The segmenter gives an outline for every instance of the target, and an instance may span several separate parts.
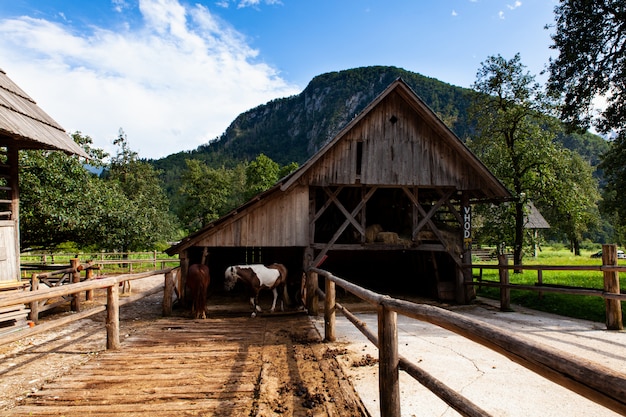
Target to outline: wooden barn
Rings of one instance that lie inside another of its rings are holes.
[[[291,282],[299,283],[303,272],[311,266],[317,266],[369,288],[391,294],[411,294],[464,303],[473,298],[473,291],[463,283],[472,277],[462,269],[463,263],[471,263],[471,216],[473,204],[502,201],[511,197],[510,193],[411,89],[403,80],[397,79],[316,154],[296,171],[281,180],[275,186],[165,251],[180,256],[184,278],[187,265],[202,261],[207,254],[213,282],[218,285],[226,267],[233,264],[281,262],[289,268]]]
[[[48,115],[0,69],[0,291],[7,291],[22,286],[20,279],[19,204],[18,171],[18,150],[23,149],[36,149],[59,150],[71,154],[87,157],[85,153],[59,125]],[[6,312],[0,311],[0,327],[7,316]]]

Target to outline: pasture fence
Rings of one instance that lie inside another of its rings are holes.
[[[399,377],[399,371],[403,370],[461,414],[465,416],[489,416],[490,414],[420,368],[398,353],[398,339],[397,314],[434,324],[458,334],[497,352],[542,376],[621,414],[626,414],[626,377],[608,368],[584,361],[553,348],[530,341],[498,327],[435,306],[413,303],[373,292],[335,276],[329,272],[318,268],[311,268],[307,271],[309,275],[307,291],[313,290],[314,298],[320,297],[324,299],[325,340],[335,341],[336,310],[340,310],[348,320],[358,328],[379,350],[379,393],[381,417],[401,417]],[[378,325],[377,335],[370,331],[362,321],[335,300],[335,284],[363,300],[377,307]],[[325,277],[325,292],[316,286],[318,276]],[[316,306],[318,301],[314,300],[311,305]]]
[[[81,312],[50,321],[46,323],[11,333],[0,337],[0,343],[7,343],[91,316],[106,310],[107,349],[116,349],[120,347],[119,334],[119,306],[135,301],[140,298],[153,293],[162,291],[162,287],[158,287],[153,291],[128,297],[120,302],[119,293],[120,283],[151,277],[157,275],[165,275],[165,281],[172,281],[179,268],[166,268],[164,269],[139,273],[100,277],[96,279],[74,281],[63,285],[24,291],[6,296],[0,296],[0,308],[24,305],[33,305],[42,301],[67,296],[77,297],[80,293],[107,288],[106,305],[97,306]],[[63,272],[57,270],[56,273],[64,273],[71,272],[73,276],[86,268],[79,263]]]
[[[551,265],[508,265],[508,257],[498,256],[498,265],[489,265],[475,264],[467,265],[466,268],[479,271],[477,282],[465,282],[465,286],[476,286],[497,287],[500,291],[500,307],[502,311],[510,311],[510,294],[511,290],[537,291],[540,297],[546,292],[565,294],[593,296],[600,297],[605,300],[607,330],[624,330],[623,324],[621,302],[626,300],[626,295],[621,292],[619,280],[619,272],[626,272],[626,266],[618,266],[617,259],[617,245],[603,245],[602,256],[602,265],[555,266]],[[543,284],[543,271],[598,271],[603,273],[603,289],[574,287],[565,285]],[[537,270],[537,281],[534,285],[514,284],[510,283],[510,270],[518,271],[531,270]],[[498,269],[498,281],[483,280],[483,270]]]
[[[156,251],[136,252],[100,252],[72,253],[52,252],[48,253],[44,252],[39,253],[33,252],[28,252],[21,254],[21,269],[25,274],[29,271],[42,271],[60,269],[66,268],[72,259],[79,258],[98,266],[100,266],[100,274],[128,272],[126,273],[140,272],[149,269],[163,269],[177,266],[179,261],[176,257],[170,257],[162,253],[155,250]]]

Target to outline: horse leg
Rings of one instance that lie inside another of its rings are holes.
[[[275,311],[276,302],[277,302],[278,293],[277,288],[273,288],[272,290],[273,296],[273,301],[272,306],[270,311],[273,312]]]

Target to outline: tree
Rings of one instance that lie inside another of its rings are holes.
[[[59,151],[28,150],[20,152],[19,170],[20,194],[20,235],[22,248],[52,249],[66,242],[75,242],[80,245],[93,244],[94,228],[97,222],[93,214],[95,201],[104,193],[97,176],[86,170],[81,159],[76,156],[69,156]],[[107,156],[102,150],[91,147],[92,139],[88,136],[83,136],[79,131],[71,135],[77,144],[82,146],[90,157],[91,166],[102,167],[102,158]]]
[[[224,214],[230,209],[238,205],[238,201],[233,201],[230,197],[236,187],[231,187],[234,177],[230,171],[224,168],[216,169],[210,167],[196,159],[186,160],[187,169],[182,173],[180,192],[185,199],[179,216],[188,230],[192,231],[200,229]]]
[[[553,140],[555,135],[550,128],[552,120],[544,113],[547,103],[540,87],[534,80],[533,76],[524,71],[520,56],[516,54],[514,58],[508,61],[500,56],[490,57],[484,62],[478,72],[474,88],[479,92],[472,107],[472,111],[477,121],[478,134],[469,144],[498,178],[512,191],[515,200],[511,203],[511,207],[504,207],[498,210],[504,225],[507,211],[513,210],[514,225],[513,250],[515,264],[521,264],[524,244],[524,227],[528,202],[537,195],[540,179],[558,149]]]
[[[556,31],[552,36],[553,44],[551,48],[559,51],[557,58],[550,60],[548,90],[554,95],[562,99],[561,119],[573,127],[586,128],[595,121],[596,126],[605,133],[615,130],[623,131],[626,126],[626,84],[624,80],[626,72],[626,2],[622,0],[562,0],[560,5],[555,7]],[[597,116],[593,100],[601,96],[606,99],[607,107]]]
[[[268,189],[279,180],[280,165],[265,155],[261,153],[252,161],[246,166],[246,194],[247,198],[251,198],[256,195]]]
[[[108,212],[100,214],[105,217],[103,223],[107,225],[108,233],[102,237],[102,245],[109,250],[118,250],[124,252],[151,249],[173,237],[176,229],[176,220],[169,210],[169,202],[161,186],[157,172],[152,165],[138,159],[138,154],[130,149],[125,133],[120,129],[118,137],[113,143],[118,146],[118,152],[111,160],[110,165],[105,176],[107,187],[112,188],[111,195],[116,195],[119,200],[117,207],[110,204],[102,205],[108,208]]]
[[[603,169],[607,185],[603,193],[604,200],[603,211],[616,220],[616,230],[626,230],[626,195],[623,191],[626,186],[626,171],[624,160],[626,153],[626,53],[626,0],[599,0],[593,1],[563,0],[555,9],[556,22],[552,48],[559,52],[557,58],[550,60],[548,88],[550,93],[562,100],[559,117],[573,129],[586,129],[593,124],[600,132],[615,136],[599,167]],[[595,108],[598,97],[607,103],[604,108],[598,112]]]
[[[552,161],[546,167],[545,173],[542,177],[541,192],[535,197],[535,203],[550,224],[552,229],[556,231],[570,242],[570,246],[575,255],[580,255],[580,244],[585,234],[600,225],[601,221],[597,204],[600,199],[597,181],[593,176],[593,168],[576,153],[564,148],[558,150],[557,154],[553,155]]]

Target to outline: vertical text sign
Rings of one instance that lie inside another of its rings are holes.
[[[467,250],[471,249],[472,240],[471,233],[471,206],[463,206],[463,234],[464,248]]]

